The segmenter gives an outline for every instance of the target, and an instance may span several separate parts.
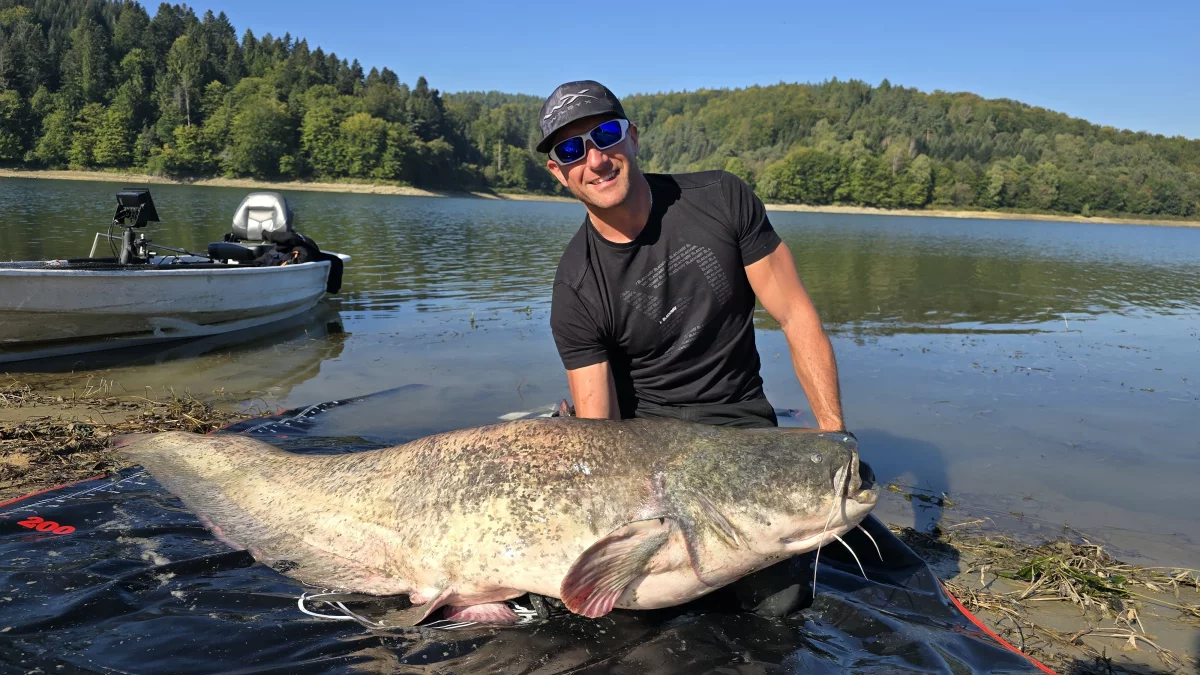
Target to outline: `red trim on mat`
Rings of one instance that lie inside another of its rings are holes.
[[[991,630],[980,620],[968,610],[960,602],[943,584],[942,587],[946,594],[960,611],[977,627],[1013,652],[1022,656],[1030,661],[1038,668],[1049,675],[1057,675],[1053,670],[1018,649]]]
[[[56,490],[86,482],[106,477],[107,474],[100,474],[92,477],[44,489],[0,503],[0,508],[10,505],[37,495]]]

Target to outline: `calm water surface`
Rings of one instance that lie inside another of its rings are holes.
[[[1200,358],[1200,229],[771,212],[771,219],[789,247],[834,341],[841,372],[846,419],[880,478],[952,496],[963,510],[1001,525],[1058,532],[1067,524],[1110,544],[1126,559],[1194,566],[1200,559]],[[356,433],[402,439],[415,431],[484,423],[503,413],[549,406],[569,393],[548,327],[550,288],[558,256],[582,219],[582,208],[573,204],[309,193],[287,193],[300,229],[327,249],[352,255],[341,294],[306,319],[261,334],[62,361],[9,365],[22,378],[136,391],[146,387],[204,394],[220,391],[261,407],[291,406],[380,391],[413,382],[435,386],[424,393],[365,408]],[[4,179],[0,184],[0,260],[84,256],[111,218],[117,184]],[[172,246],[201,250],[224,233],[244,190],[151,186],[162,219],[150,237]],[[768,395],[776,407],[797,409],[800,425],[813,422],[790,365],[781,331],[760,311],[758,338]],[[942,516],[937,510],[896,498],[879,507],[885,520],[924,527]]]

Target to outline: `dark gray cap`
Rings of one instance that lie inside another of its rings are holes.
[[[599,114],[614,113],[618,118],[627,119],[619,100],[610,90],[600,83],[590,80],[583,80],[565,83],[556,88],[543,105],[539,114],[539,126],[543,136],[536,148],[538,152],[548,153],[551,148],[554,132],[578,119]]]

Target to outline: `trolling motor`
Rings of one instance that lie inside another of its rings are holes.
[[[147,248],[149,241],[142,232],[135,239],[134,230],[145,227],[150,222],[160,222],[149,189],[125,188],[117,193],[117,207],[112,224],[124,228],[120,255],[118,259],[120,264],[147,263],[149,259]]]

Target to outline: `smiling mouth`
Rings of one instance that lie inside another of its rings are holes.
[[[619,170],[615,169],[606,175],[589,182],[590,185],[600,185],[605,184],[614,180],[619,175]]]

